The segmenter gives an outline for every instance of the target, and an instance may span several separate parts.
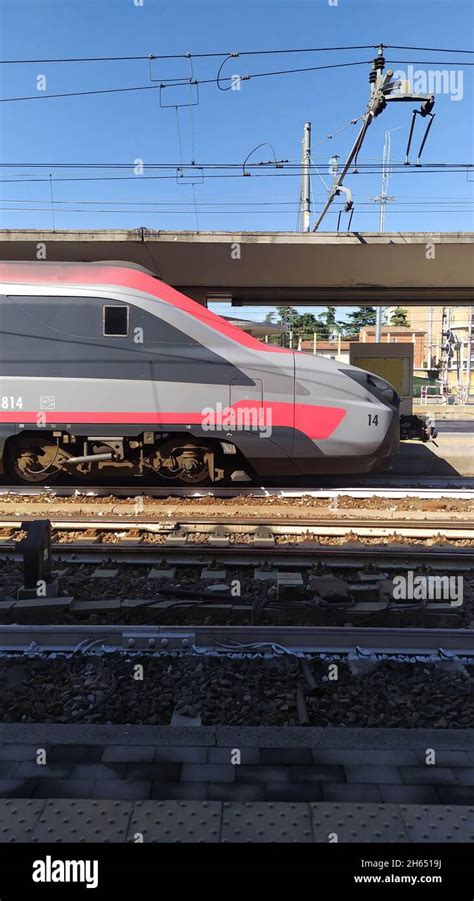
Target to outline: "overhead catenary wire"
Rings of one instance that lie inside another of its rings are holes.
[[[142,181],[176,181],[176,175],[143,175],[139,176],[133,175],[118,175],[116,176],[64,176],[55,178],[55,183],[98,182],[106,183],[119,181],[121,182],[132,181],[136,182],[138,177]],[[434,170],[424,167],[411,166],[396,172],[397,175],[447,175],[458,174],[463,172],[467,174],[474,169],[474,164],[464,164],[460,167],[449,167],[439,170]],[[0,178],[0,184],[28,184],[49,182],[49,177],[24,177],[22,178]],[[301,177],[297,172],[278,172],[260,172],[252,173],[252,179],[270,178],[277,179]],[[241,173],[223,173],[211,174],[205,174],[206,181],[210,179],[241,179],[246,177]],[[365,170],[358,173],[358,179],[379,173],[380,169]]]
[[[424,52],[474,54],[474,49],[427,47],[408,45],[395,45],[376,42],[371,44],[359,45],[348,45],[321,47],[262,49],[238,51],[193,52],[187,52],[179,54],[153,54],[80,57],[43,58],[29,59],[0,59],[0,65],[16,65],[46,63],[56,64],[102,62],[115,62],[188,59],[193,58],[211,58],[265,55],[276,55],[312,53],[321,52],[338,52],[382,48]]]
[[[432,52],[474,54],[474,49],[444,48],[423,47],[408,45],[401,45],[383,44],[382,46],[387,49],[393,49],[414,51],[423,52]]]
[[[202,210],[198,206],[190,205],[189,209],[161,210],[147,210],[145,214],[163,216],[188,214],[197,215],[214,215],[218,212],[227,215],[242,215],[242,211],[248,214],[262,215],[260,210],[227,209],[211,210]],[[126,213],[130,215],[144,212],[139,210],[121,209],[112,210],[108,209],[85,210],[80,208],[68,207],[60,210],[56,209],[56,213],[88,213],[93,215],[102,213],[109,215]],[[7,213],[20,212],[51,213],[51,205],[42,208],[36,207],[16,207],[0,208],[0,212]],[[444,207],[424,210],[426,214],[446,214],[464,212],[474,212],[474,209],[458,208],[453,209]],[[412,209],[402,208],[397,208],[390,211],[395,215],[404,214],[408,215],[420,213],[420,207],[415,205]],[[266,210],[264,215],[281,215],[287,213],[299,212],[296,204],[293,210]],[[377,212],[374,204],[366,204],[372,208],[359,210],[359,215],[371,215]],[[344,205],[333,205],[332,212],[338,212],[344,209]]]
[[[0,169],[60,169],[131,170],[135,164],[131,162],[116,163],[112,162],[0,162]],[[403,160],[397,161],[393,159],[390,163],[391,169],[405,171],[411,168],[440,170],[449,167],[474,167],[474,161],[433,161],[421,164],[408,166]],[[234,162],[211,162],[200,161],[187,164],[187,168],[218,170],[242,170],[243,165],[242,161]],[[252,169],[260,170],[263,166],[299,170],[301,164],[287,160],[271,160],[252,163],[245,162],[245,170]],[[170,162],[148,162],[144,165],[144,169],[155,170],[175,170],[183,164],[180,160]],[[358,170],[368,169],[372,171],[379,171],[384,164],[374,159],[367,158],[366,162],[358,160],[357,166]],[[311,166],[315,167],[327,164],[327,158],[312,157]]]
[[[125,93],[155,90],[160,90],[171,87],[182,87],[188,85],[218,84],[217,78],[199,79],[191,79],[164,79],[158,84],[113,88],[106,88],[64,92],[52,94],[42,93],[31,95],[16,97],[0,98],[0,103],[5,103],[66,98],[81,96],[90,96],[108,94]],[[277,76],[322,70],[337,69],[370,64],[369,60],[362,60],[343,63],[327,64],[325,65],[258,73],[244,74],[239,77],[242,82],[257,78]],[[219,81],[232,81],[236,76],[220,76]]]
[[[54,198],[54,206],[73,204],[85,206],[112,206],[145,207],[149,206],[156,207],[172,207],[176,209],[187,208],[193,205],[191,201],[181,202],[171,202],[111,201],[58,200]],[[281,202],[255,203],[242,201],[233,203],[229,201],[229,204],[222,202],[218,203],[206,202],[199,202],[199,208],[210,207],[216,211],[228,209],[229,205],[240,207],[289,207],[297,210],[299,204],[295,201]],[[422,206],[439,208],[446,207],[460,207],[474,204],[474,199],[456,200],[440,202],[432,201],[425,203],[405,201],[399,204],[397,208],[407,208],[412,207],[419,210]],[[0,204],[43,204],[47,202],[45,198],[40,199],[16,200],[1,199]],[[357,201],[359,206],[374,207],[375,201]],[[132,209],[128,212],[138,212],[139,210]],[[111,214],[118,210],[110,209]],[[8,212],[8,206],[3,210]]]
[[[159,84],[134,86],[114,88],[106,88],[64,92],[51,94],[38,92],[37,94],[14,97],[0,98],[0,103],[7,103],[56,99],[83,96],[90,96],[127,93],[154,90],[161,90],[172,87],[182,87],[188,85],[197,85],[215,84],[219,86],[220,82],[234,80],[236,75],[219,77],[204,79],[163,79]],[[350,62],[272,71],[239,75],[239,81],[249,81],[258,78],[296,74],[325,70],[346,68],[370,64],[370,60],[359,60]],[[474,66],[474,62],[443,60],[387,60],[387,63],[405,65],[410,62],[414,64],[420,62],[426,65]]]
[[[190,201],[171,201],[119,200],[112,201],[98,198],[94,200],[69,199],[55,200],[55,205],[75,204],[79,205],[126,206],[155,207],[170,206],[179,208],[189,206]],[[284,201],[280,200],[268,201],[245,200],[228,198],[224,201],[209,199],[205,201],[200,201],[200,208],[209,206],[214,208],[227,207],[230,203],[234,206],[255,207],[275,206],[282,207],[288,206],[295,207],[295,199]],[[407,200],[399,206],[413,205],[420,206],[420,200],[422,205],[429,206],[473,204],[474,198],[448,197],[432,198],[412,197],[408,195],[397,195],[398,199]],[[0,204],[15,204],[45,203],[44,198],[35,199],[1,198]],[[372,198],[365,201],[353,194],[359,205],[374,205]],[[313,200],[325,199],[325,195],[315,195],[311,192]],[[271,195],[261,195],[266,197]]]
[[[32,59],[12,59],[0,60],[0,64],[8,65],[48,63],[52,64],[101,62],[163,60],[171,60],[196,58],[215,58],[281,54],[344,51],[349,50],[376,49],[380,44],[367,44],[365,45],[350,45],[330,47],[277,49],[261,50],[202,52],[193,53],[189,52],[178,54],[155,54],[151,53],[146,55],[128,56],[76,57]]]

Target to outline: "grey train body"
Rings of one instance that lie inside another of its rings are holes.
[[[142,475],[147,467],[171,479],[173,474],[185,482],[221,479],[223,462],[234,462],[253,477],[361,473],[389,467],[398,449],[399,431],[398,397],[388,383],[359,369],[321,357],[265,346],[142,270],[103,264],[0,263],[0,457],[2,468],[12,468],[26,481],[41,481],[44,475],[76,471],[68,461],[82,458],[75,468],[85,473],[95,466],[105,471],[111,466],[128,468],[133,475]]]

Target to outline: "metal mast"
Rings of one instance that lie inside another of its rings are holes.
[[[389,170],[391,151],[391,130],[386,130],[383,152],[382,166],[381,193],[372,199],[380,204],[380,215],[379,228],[380,232],[384,232],[385,218],[385,210],[387,202],[395,201],[395,196],[388,196]],[[383,312],[382,308],[379,304],[376,308],[375,342],[380,342],[381,335]]]
[[[304,132],[302,142],[301,180],[300,197],[300,230],[306,232],[310,232],[310,208],[311,204],[310,195],[310,176],[311,154],[311,122],[306,122],[304,126]]]
[[[390,172],[389,168],[391,153],[391,132],[397,129],[386,130],[383,152],[381,186],[381,190],[380,194],[373,197],[373,201],[380,204],[380,210],[379,231],[383,233],[385,222],[385,210],[387,202],[393,202],[397,198],[388,195],[389,174]]]

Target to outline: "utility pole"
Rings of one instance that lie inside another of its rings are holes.
[[[380,204],[379,232],[383,232],[385,223],[385,210],[387,202],[392,202],[396,200],[395,196],[388,196],[389,170],[391,151],[391,134],[394,130],[398,130],[400,127],[396,129],[386,130],[383,152],[382,168],[381,189],[381,193],[371,199]]]
[[[469,403],[471,375],[472,364],[471,363],[473,347],[472,339],[473,331],[473,307],[470,305],[468,316],[468,325],[467,348],[466,371],[466,385],[467,389],[466,394],[466,402]]]
[[[432,370],[432,361],[433,353],[432,355],[433,335],[433,308],[434,307],[430,306],[429,311],[428,334],[428,345],[427,362],[427,366],[428,370]]]
[[[301,179],[300,198],[300,231],[305,232],[310,232],[310,176],[311,154],[311,122],[306,122],[304,126],[304,132],[302,142]]]
[[[395,201],[396,197],[388,195],[389,174],[389,170],[391,151],[391,132],[397,129],[386,130],[383,152],[382,168],[381,189],[380,194],[372,198],[374,202],[380,203],[380,210],[379,231],[383,233],[385,222],[385,209],[387,202]],[[375,342],[380,342],[381,338],[382,320],[382,308],[379,304],[376,308]]]

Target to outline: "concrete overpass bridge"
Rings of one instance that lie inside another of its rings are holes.
[[[230,300],[234,306],[284,304],[301,305],[420,304],[474,304],[474,233],[364,232],[337,233],[157,231],[141,228],[129,230],[0,230],[0,260],[36,260],[40,244],[48,261],[128,261],[145,266],[166,282],[204,304],[213,300]]]

